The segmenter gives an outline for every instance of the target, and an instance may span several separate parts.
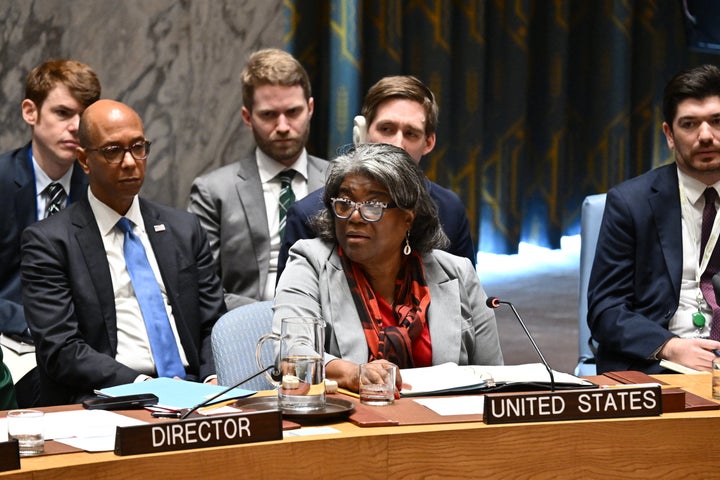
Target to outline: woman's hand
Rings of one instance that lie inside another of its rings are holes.
[[[326,377],[337,382],[339,388],[343,388],[357,393],[359,386],[359,371],[358,364],[347,360],[339,359],[335,359],[326,364]]]
[[[400,369],[394,364],[385,360],[376,360],[369,363],[370,369],[374,365],[392,365],[395,369],[395,398],[400,398],[400,390],[402,390],[402,375],[400,375]],[[375,376],[370,378],[374,383],[385,383],[384,377],[385,375],[385,368],[379,368],[375,371],[377,372]]]
[[[326,366],[326,377],[331,379],[337,381],[339,387],[358,393],[359,385],[359,365],[351,361],[340,359],[336,359],[329,362]],[[399,368],[395,365],[396,371],[396,389],[395,396],[399,399],[399,392],[402,387],[402,379]],[[377,360],[369,363],[372,364],[392,364],[386,360]],[[381,377],[381,369],[378,369],[378,381]]]

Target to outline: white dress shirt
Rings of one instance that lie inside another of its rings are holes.
[[[699,280],[702,273],[700,262],[700,239],[702,227],[702,217],[705,204],[703,193],[708,186],[684,173],[678,168],[678,174],[680,185],[682,225],[683,264],[679,306],[669,325],[669,330],[680,337],[708,337],[712,321],[712,311],[702,296],[699,286]],[[698,306],[705,317],[706,321],[705,326],[700,330],[692,324],[692,315],[698,311]],[[720,231],[720,215],[717,215],[709,242],[709,248]],[[713,185],[720,195],[720,181]],[[716,200],[716,208],[720,208]]]
[[[121,216],[94,196],[92,190],[88,187],[88,199],[101,234],[109,265],[115,301],[118,345],[115,360],[145,375],[156,376],[156,371],[147,332],[138,301],[136,297],[126,265],[123,250],[124,234],[116,225]],[[163,299],[183,365],[187,367],[188,362],[179,337],[164,283],[161,277],[157,261],[145,230],[137,195],[125,216],[133,225],[133,233],[141,240],[150,264],[160,287]]]

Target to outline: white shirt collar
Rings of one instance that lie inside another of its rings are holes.
[[[697,205],[697,203],[703,195],[705,190],[709,187],[713,186],[720,195],[720,181],[712,185],[707,185],[685,173],[679,168],[677,169],[679,181],[681,182],[686,194],[688,202],[692,205]]]
[[[36,161],[33,154],[32,161],[35,177],[35,184],[37,195],[42,194],[49,184],[56,182],[62,185],[68,197],[70,193],[71,180],[73,171],[75,167],[74,163],[71,167],[59,180],[52,180],[39,165]]]
[[[286,167],[281,163],[271,158],[260,149],[256,147],[256,159],[259,171],[259,175],[262,183],[266,183],[274,179],[282,171],[288,169],[293,169],[305,179],[308,177],[307,170],[307,165],[308,161],[307,156],[307,152],[304,148],[299,157],[290,167]]]
[[[125,215],[120,215],[111,208],[99,200],[92,192],[91,188],[88,186],[88,200],[94,215],[102,237],[110,234],[117,223],[123,216],[129,219],[134,225],[137,228],[144,232],[144,224],[140,210],[138,196],[135,196],[131,205]]]

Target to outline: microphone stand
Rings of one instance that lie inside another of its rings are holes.
[[[522,327],[548,373],[550,378],[551,392],[555,392],[555,381],[553,372],[533,338],[521,317],[514,306],[511,302],[503,301],[496,297],[489,297],[486,302],[487,306],[494,309],[498,307],[501,304],[505,304],[509,306]]]
[[[275,370],[275,366],[272,365],[257,372],[235,384],[220,392],[206,400],[198,404],[184,412],[179,418],[181,420],[185,419],[194,412],[203,407],[211,404],[216,399],[245,383],[258,376],[266,372],[271,370]]]

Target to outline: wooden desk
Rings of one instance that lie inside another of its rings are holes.
[[[645,479],[710,478],[718,475],[720,464],[713,450],[714,433],[720,431],[720,410],[666,414],[656,417],[487,426],[482,423],[451,424],[424,426],[360,428],[348,423],[332,424],[340,433],[290,438],[280,441],[147,455],[120,457],[110,453],[73,453],[21,459],[22,469],[3,473],[0,477],[23,479],[49,479],[74,478],[117,479],[158,478],[162,480],[244,478],[366,478],[370,479],[437,478],[637,478]],[[658,378],[703,396],[709,397],[711,381],[710,374],[693,375],[663,375]]]

